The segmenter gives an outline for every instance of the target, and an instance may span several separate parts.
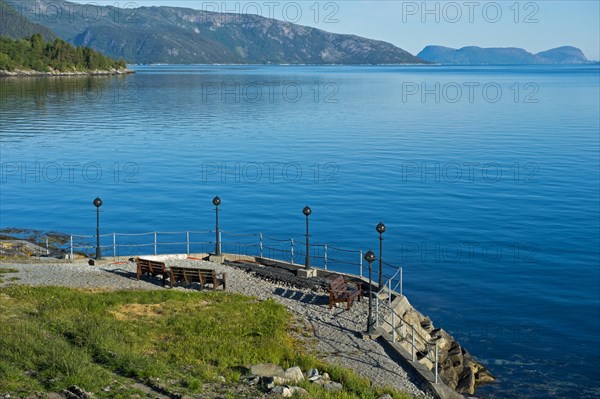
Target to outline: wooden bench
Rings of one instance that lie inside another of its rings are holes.
[[[224,291],[226,288],[226,273],[217,274],[216,270],[194,268],[178,267],[170,266],[170,276],[169,280],[171,289],[176,282],[183,282],[188,287],[193,283],[198,282],[201,288],[202,288],[208,285],[212,285],[212,289],[215,290],[222,285]]]
[[[144,259],[138,258],[136,261],[137,265],[137,269],[136,276],[138,281],[142,275],[148,275],[154,277],[158,276],[162,276],[162,285],[165,286],[166,280],[168,273],[165,263],[161,262]]]
[[[360,301],[362,294],[362,288],[361,283],[355,283],[356,288],[349,289],[347,283],[342,275],[338,275],[338,276],[330,280],[330,286],[329,290],[330,294],[329,305],[329,310],[333,307],[335,303],[344,302],[346,303],[346,310],[349,310],[353,300],[358,298],[358,301]]]

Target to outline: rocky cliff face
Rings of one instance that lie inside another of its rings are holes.
[[[41,18],[40,23],[54,31],[57,35],[75,45],[86,45],[107,55],[137,63],[228,63],[253,64],[422,64],[424,61],[389,43],[348,35],[334,34],[317,29],[249,14],[228,14],[173,7],[146,7],[124,10],[113,7],[93,6],[93,18],[84,18],[91,12],[89,6],[58,0],[54,0],[52,13],[57,14],[56,8],[61,9],[61,18]],[[4,0],[21,5],[20,9],[44,11],[48,6],[43,0]]]

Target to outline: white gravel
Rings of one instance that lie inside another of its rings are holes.
[[[367,302],[366,297],[360,302],[355,302],[348,312],[343,305],[329,311],[327,293],[289,287],[260,279],[238,268],[216,263],[194,260],[175,259],[167,262],[169,265],[210,268],[227,273],[227,291],[240,293],[264,300],[270,298],[282,304],[301,320],[308,324],[314,336],[307,341],[316,344],[316,352],[328,362],[355,370],[358,374],[370,379],[374,384],[382,386],[391,386],[419,397],[431,398],[414,384],[412,376],[390,357],[378,342],[362,339],[361,333],[366,328]],[[40,286],[61,286],[74,288],[113,289],[162,289],[159,278],[153,279],[144,278],[140,281],[135,280],[135,263],[104,263],[98,266],[92,266],[80,261],[72,263],[19,264],[5,263],[0,266],[18,269],[18,273],[4,275],[5,283],[0,286],[12,284]],[[17,281],[8,281],[12,277],[19,277]]]

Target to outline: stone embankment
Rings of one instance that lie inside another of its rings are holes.
[[[474,394],[477,386],[483,384],[493,382],[495,379],[484,366],[475,360],[472,355],[455,340],[451,335],[441,328],[436,328],[430,318],[422,314],[411,305],[405,296],[395,298],[392,305],[395,313],[395,318],[390,312],[382,328],[387,334],[386,339],[390,339],[402,347],[403,353],[409,355],[407,361],[420,364],[433,373],[435,372],[435,347],[437,343],[439,377],[444,384],[461,394]],[[412,361],[412,346],[414,341],[415,349],[415,362]],[[395,341],[392,336],[392,327],[395,323]]]

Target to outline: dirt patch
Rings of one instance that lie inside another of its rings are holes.
[[[0,300],[3,301],[7,301],[7,302],[12,300],[13,298],[6,294],[2,293],[0,293]]]
[[[136,319],[144,317],[156,317],[162,314],[161,307],[162,309],[162,304],[127,304],[109,312],[117,319],[123,321]]]

